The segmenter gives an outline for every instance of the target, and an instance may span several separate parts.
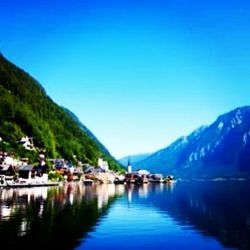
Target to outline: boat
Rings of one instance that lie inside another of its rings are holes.
[[[0,179],[0,187],[11,188],[29,187],[33,187],[48,186],[59,186],[60,182],[56,182],[46,181],[36,178],[38,179],[31,179],[19,178],[15,180],[14,179],[10,180],[6,179],[5,176],[1,176]]]
[[[141,178],[141,183],[144,184],[148,183],[149,181],[149,180],[146,175],[142,175]]]
[[[127,173],[125,176],[125,178],[124,183],[129,184],[143,184],[148,183],[148,179],[146,175],[142,175],[136,172],[134,173]]]
[[[49,182],[51,181],[43,182],[32,182],[31,180],[31,182],[19,180],[17,181],[11,182],[7,182],[7,187],[12,188],[29,187],[38,187],[55,186],[59,186],[59,182]]]
[[[83,182],[83,184],[87,185],[91,185],[95,182],[91,179],[84,179]]]
[[[164,181],[162,174],[151,174],[149,177],[149,182],[152,183],[163,183]]]
[[[169,183],[175,183],[176,181],[172,175],[170,175],[165,178],[165,183],[171,184]]]

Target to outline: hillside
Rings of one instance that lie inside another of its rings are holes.
[[[73,112],[68,109],[64,107],[62,107],[67,114],[69,114],[72,119],[76,122],[83,132],[87,134],[91,139],[93,139],[98,146],[101,152],[103,153],[111,156],[109,151],[108,150],[98,139],[89,129],[85,126]]]
[[[169,146],[156,152],[149,157],[135,164],[134,168],[143,168],[148,169],[152,172],[161,172],[165,174],[173,174],[177,176],[188,177],[202,177],[241,176],[248,176],[250,173],[250,106],[242,107],[220,116],[218,118],[214,123],[206,127],[202,127],[185,137],[181,137]]]
[[[73,162],[80,161],[96,165],[98,156],[102,156],[107,159],[114,169],[120,169],[120,165],[106,152],[100,146],[88,133],[80,128],[78,123],[62,108],[55,103],[46,93],[42,86],[36,80],[7,60],[0,54],[0,136],[2,140],[0,142],[0,148],[7,151],[12,152],[22,157],[29,157],[31,161],[35,161],[38,153],[39,149],[46,149],[46,155],[51,158],[56,158],[61,157]],[[26,150],[17,142],[25,135],[32,137],[36,150]]]
[[[106,160],[107,159],[109,162],[109,164],[112,169],[115,169],[117,164],[115,159],[114,158],[110,153],[107,148],[103,145],[95,135],[85,126],[73,112],[64,107],[63,106],[64,111],[68,114],[69,114],[72,119],[76,122],[81,130],[90,138],[97,144],[99,149]]]

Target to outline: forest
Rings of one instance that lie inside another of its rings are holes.
[[[27,73],[10,62],[0,54],[0,148],[3,151],[9,152],[19,157],[28,157],[31,162],[35,162],[40,150],[45,151],[48,158],[63,158],[73,163],[80,162],[96,166],[98,157],[102,157],[108,161],[111,169],[120,171],[121,167],[111,155],[100,147],[100,143],[94,138],[89,136],[70,115],[65,109],[56,104],[46,93],[43,87]],[[35,146],[35,150],[26,150],[23,146],[18,143],[23,136],[27,136],[32,138]]]

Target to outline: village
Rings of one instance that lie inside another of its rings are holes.
[[[13,155],[4,151],[0,151],[0,187],[16,187],[47,186],[61,185],[66,182],[83,182],[83,184],[91,184],[95,183],[104,184],[132,184],[155,183],[169,183],[174,181],[173,176],[162,177],[164,176],[159,173],[152,174],[147,170],[139,169],[133,172],[130,160],[128,160],[127,168],[122,172],[117,172],[110,170],[108,162],[101,157],[98,157],[97,166],[90,166],[92,165],[78,163],[78,167],[64,159],[46,159],[45,152],[41,151],[38,156],[37,163],[34,165],[30,164],[27,158],[18,159]],[[31,140],[27,137],[23,137],[20,142],[26,150],[33,150],[33,145]]]
[[[73,166],[63,159],[50,159],[53,165],[51,170],[49,170],[45,162],[45,156],[42,154],[39,155],[39,164],[35,166],[27,163],[26,159],[18,160],[6,152],[0,151],[0,187],[47,186],[59,185],[66,182],[83,182],[83,184],[92,184],[96,183],[103,184],[132,184],[155,183],[161,183],[174,181],[172,176],[163,177],[162,174],[151,174],[149,171],[141,169],[133,172],[131,164],[128,161],[127,171],[124,173],[118,173],[111,170],[109,168],[108,162],[99,157],[98,161],[98,165],[96,166],[85,165],[80,167]]]

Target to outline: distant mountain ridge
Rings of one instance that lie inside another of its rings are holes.
[[[110,155],[108,151],[84,125],[80,123],[77,117],[72,115],[70,111],[67,112],[53,101],[46,93],[43,87],[33,78],[27,73],[10,62],[0,54],[0,150],[11,152],[20,157],[28,157],[31,161],[35,162],[40,150],[45,150],[47,158],[63,158],[69,161],[75,162],[80,161],[87,164],[97,165],[97,160],[100,156],[107,159],[112,169],[117,170],[121,169],[120,164]],[[27,150],[22,146],[17,143],[23,136],[27,136],[31,138],[35,146],[34,150]]]
[[[122,165],[126,167],[128,163],[129,160],[131,164],[134,164],[140,161],[141,161],[146,158],[150,156],[152,154],[150,153],[143,153],[134,155],[126,156],[118,160]]]
[[[205,126],[201,127],[186,137],[181,137],[169,146],[154,153],[145,159],[134,164],[134,168],[144,168],[149,170],[152,172],[161,172],[165,174],[173,174],[177,176],[188,177],[205,177],[238,176],[248,176],[250,173],[250,106],[236,108],[236,109],[218,117],[216,121],[209,126]]]

